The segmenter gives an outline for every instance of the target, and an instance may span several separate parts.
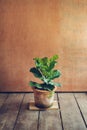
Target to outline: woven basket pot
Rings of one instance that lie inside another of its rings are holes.
[[[33,88],[34,95],[35,105],[36,106],[40,108],[47,108],[52,106],[54,101],[54,96],[56,88],[56,86],[53,91],[40,90],[35,88]]]

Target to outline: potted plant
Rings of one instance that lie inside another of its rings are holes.
[[[56,64],[57,64],[58,55],[55,55],[50,58],[46,57],[40,58],[37,57],[33,59],[35,62],[35,67],[30,68],[30,72],[33,73],[33,74],[35,77],[40,79],[41,81],[41,83],[33,82],[35,81],[30,81],[29,84],[32,88],[34,93],[35,105],[38,107],[45,108],[49,107],[53,105],[54,98],[54,94],[56,89],[56,87],[60,87],[61,85],[60,83],[54,82],[55,77],[56,78],[59,78],[61,74],[61,72],[59,70],[55,69],[54,69]]]

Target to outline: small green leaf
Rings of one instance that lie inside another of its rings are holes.
[[[61,73],[59,70],[53,70],[52,72],[51,70],[50,79],[52,80],[56,78],[60,77]]]
[[[53,69],[56,63],[56,61],[51,61],[49,65],[48,70],[49,71]]]
[[[42,64],[46,66],[47,66],[48,59],[49,58],[45,57],[43,58],[42,59]]]
[[[61,87],[61,84],[56,82],[50,81],[52,82],[48,82],[52,85],[53,85],[57,87]]]
[[[55,55],[51,58],[49,59],[52,61],[54,61],[58,59],[60,57],[57,55]]]

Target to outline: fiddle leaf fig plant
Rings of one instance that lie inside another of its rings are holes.
[[[34,87],[38,89],[51,91],[56,87],[54,86],[59,87],[61,86],[61,84],[53,81],[55,78],[59,78],[61,74],[61,72],[59,70],[55,69],[54,70],[56,63],[57,65],[57,61],[59,57],[57,56],[59,55],[54,55],[54,56],[50,58],[46,57],[41,58],[37,57],[33,59],[35,63],[35,67],[30,68],[30,72],[34,74],[33,75],[37,78],[38,78],[43,82],[39,83],[32,81],[30,81],[29,84],[31,87]]]

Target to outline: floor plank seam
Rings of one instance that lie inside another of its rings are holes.
[[[78,102],[75,96],[75,94],[73,94],[74,97],[79,110],[84,123],[86,128],[87,128],[87,124],[85,120],[84,116],[82,112]]]
[[[13,130],[15,130],[15,128],[19,115],[21,108],[25,95],[26,94],[24,94],[21,102],[19,108],[18,112],[14,125]]]
[[[57,98],[59,109],[60,118],[61,122],[62,130],[64,130],[63,121],[62,116],[60,103],[58,93],[57,94]]]
[[[40,120],[40,111],[38,111],[38,121],[37,126],[37,130],[39,130]]]

